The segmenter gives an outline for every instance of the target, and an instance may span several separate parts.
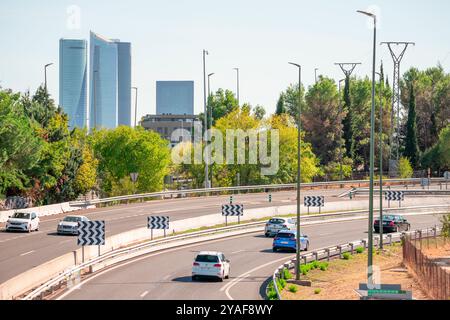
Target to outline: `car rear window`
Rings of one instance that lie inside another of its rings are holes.
[[[29,219],[30,217],[30,213],[22,213],[18,212],[14,214],[13,217],[13,218],[24,219]]]
[[[392,220],[396,220],[396,216],[388,215],[387,216],[383,216],[383,220],[392,221]]]
[[[270,219],[269,222],[271,224],[282,224],[286,222],[282,219]]]
[[[295,238],[295,235],[291,233],[278,233],[277,236],[279,238],[286,238],[290,239],[291,238]]]
[[[68,222],[75,222],[82,221],[82,219],[83,218],[79,217],[68,216],[64,218],[63,221]]]
[[[219,262],[219,260],[218,256],[214,255],[198,255],[195,261],[198,262],[212,263]]]

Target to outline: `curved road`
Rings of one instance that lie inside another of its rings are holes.
[[[261,289],[263,284],[278,266],[295,256],[291,253],[273,253],[271,249],[272,239],[266,238],[260,233],[256,233],[192,245],[152,254],[121,264],[93,275],[61,295],[57,299],[86,299],[90,300],[103,299],[159,299],[180,300],[211,299],[218,300],[229,299],[250,300],[262,299]],[[303,227],[301,231],[309,236],[311,243],[311,249],[315,249],[361,239],[366,238],[367,220],[346,222],[337,222]],[[191,268],[193,260],[197,252],[203,250],[222,251],[231,262],[231,270],[230,279],[223,282],[205,281],[191,282]],[[439,217],[435,215],[413,215],[407,217],[414,229],[430,227],[439,223]]]

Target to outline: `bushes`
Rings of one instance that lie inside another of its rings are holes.
[[[321,290],[321,289],[318,288],[314,290],[314,294],[320,294]]]
[[[313,262],[306,264],[300,266],[300,271],[303,275],[307,275],[308,272],[315,269],[320,269],[321,271],[325,271],[327,270],[329,265],[328,262],[323,262],[313,261]]]
[[[364,252],[364,248],[360,247],[359,246],[356,250],[356,253],[361,254]]]
[[[413,168],[408,158],[402,157],[399,162],[398,170],[400,178],[411,178],[413,175]]]
[[[267,296],[268,300],[278,300],[278,297],[276,291],[275,292],[273,281],[270,281],[270,282],[267,288]]]
[[[344,252],[346,253],[342,253],[344,254],[342,255],[344,260],[350,260],[351,258],[351,254],[347,252]]]
[[[288,280],[292,278],[292,276],[290,272],[287,268],[284,268],[282,272],[282,278],[286,280]]]
[[[290,285],[288,289],[290,291],[288,292],[295,293],[299,290],[298,289],[295,285]]]

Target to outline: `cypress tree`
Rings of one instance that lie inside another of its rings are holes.
[[[286,113],[285,98],[283,93],[281,93],[277,103],[276,110],[276,114],[278,115],[282,115],[280,114]]]
[[[416,106],[416,100],[415,96],[414,87],[411,82],[410,89],[409,106],[406,133],[405,149],[404,154],[411,162],[413,168],[417,168],[419,159],[419,152],[417,135]]]

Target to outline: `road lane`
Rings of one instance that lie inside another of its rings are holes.
[[[173,300],[218,299],[261,299],[261,286],[279,265],[295,256],[291,253],[279,252],[275,253],[271,251],[272,240],[258,233],[245,235],[227,239],[217,240],[149,255],[116,267],[109,271],[101,272],[85,282],[82,282],[80,288],[62,297],[66,299],[133,299],[169,299]],[[367,237],[367,220],[332,223],[302,227],[302,232],[308,235],[311,241],[311,249],[315,249],[361,239]],[[205,281],[191,282],[191,266],[196,253],[203,250],[222,251],[231,261],[231,268],[230,279],[223,282]],[[429,227],[439,223],[439,217],[435,215],[408,216],[413,229]],[[142,292],[147,292],[145,296],[141,297]]]

